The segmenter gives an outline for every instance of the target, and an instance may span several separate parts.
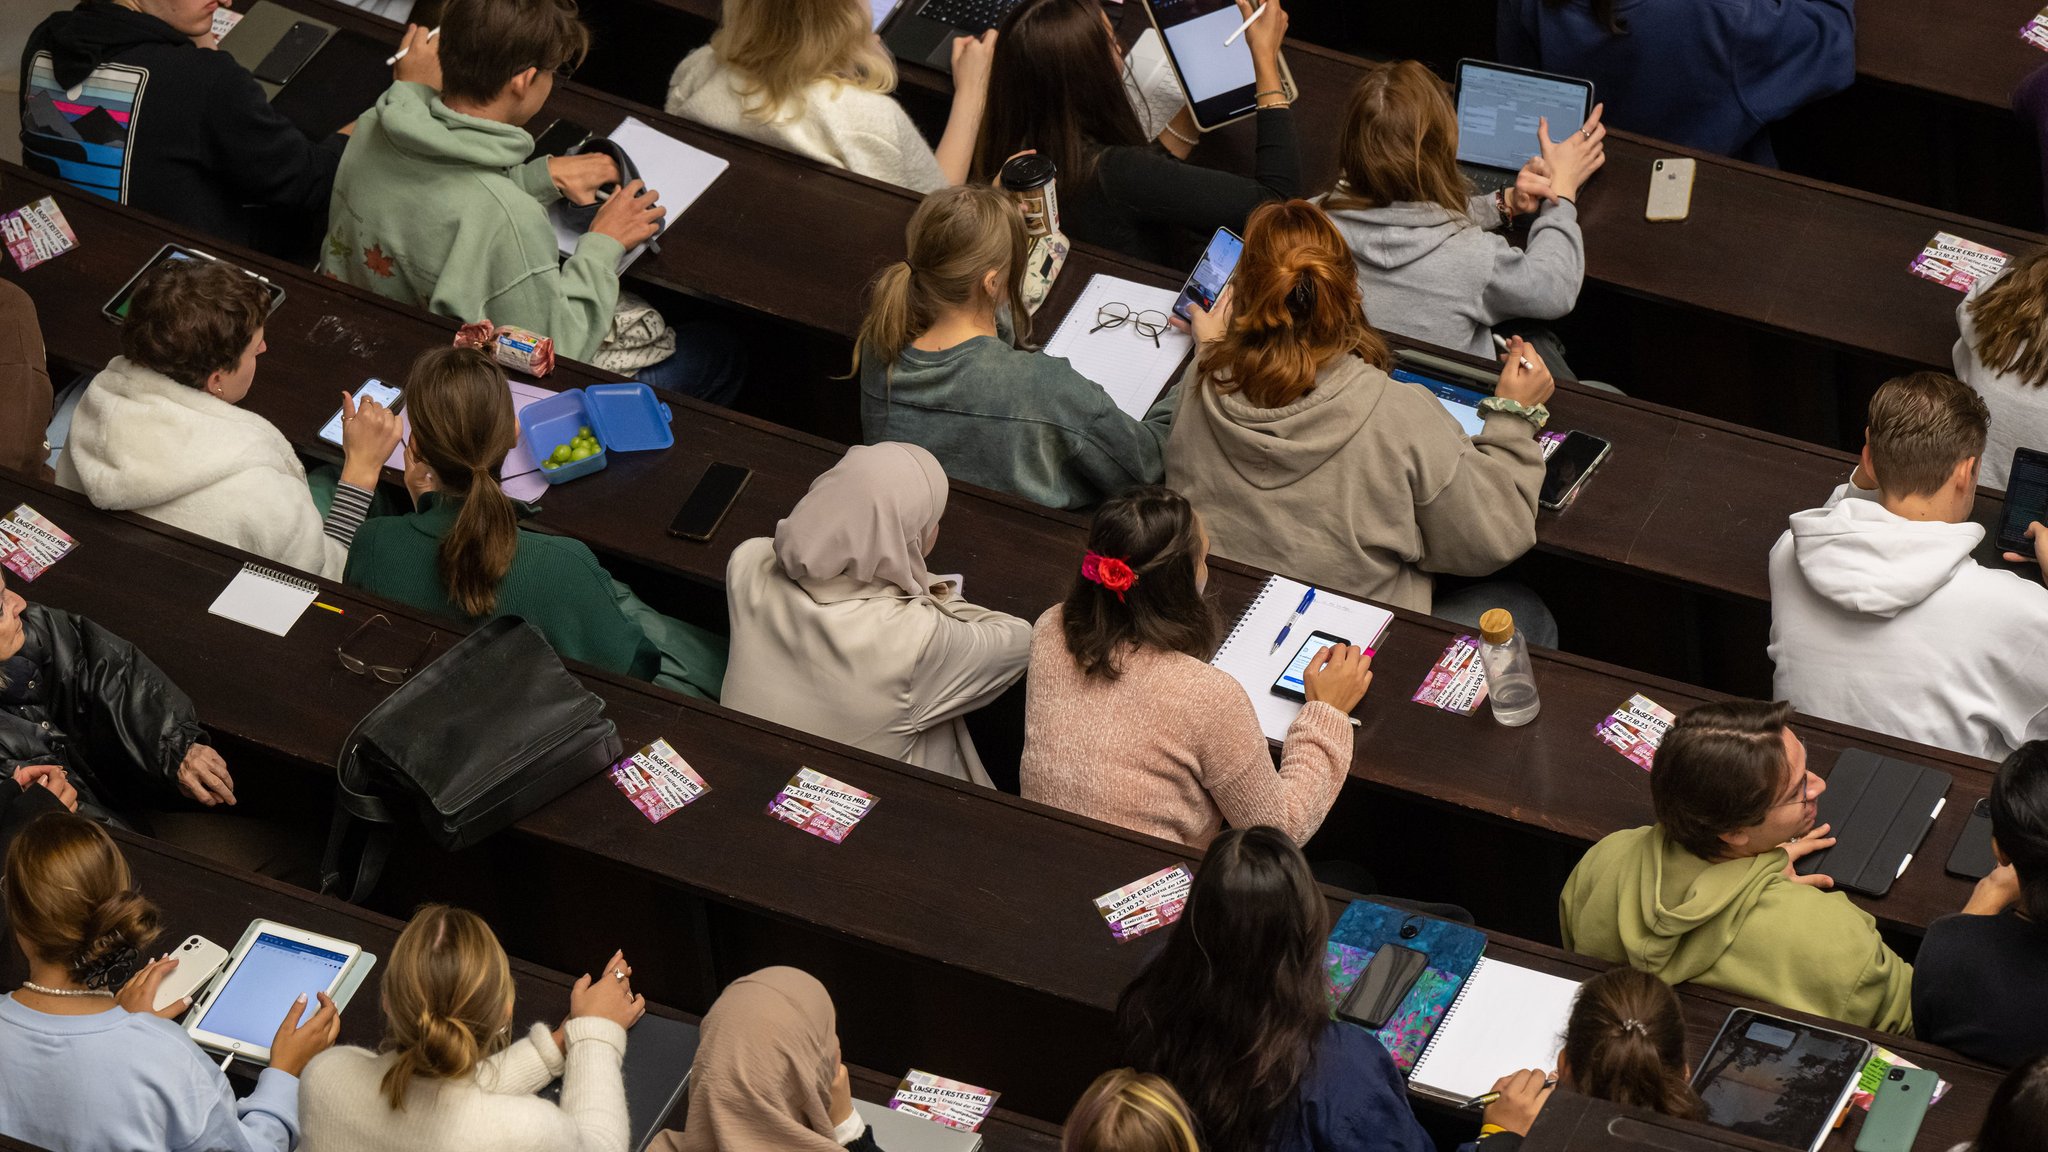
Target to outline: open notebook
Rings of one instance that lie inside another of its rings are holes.
[[[1410,1089],[1457,1104],[1491,1090],[1498,1078],[1528,1067],[1554,1071],[1579,982],[1482,956],[1409,1075]]]
[[[1077,372],[1102,387],[1122,412],[1141,420],[1175,374],[1193,346],[1191,335],[1169,326],[1157,339],[1139,333],[1132,322],[1094,332],[1101,307],[1112,302],[1127,306],[1133,315],[1150,310],[1167,317],[1178,295],[1176,290],[1146,285],[1101,273],[1093,275],[1043,350],[1046,355],[1067,359]]]
[[[1317,630],[1345,638],[1358,647],[1375,648],[1393,618],[1390,611],[1320,589],[1314,602],[1290,630],[1287,641],[1274,651],[1271,644],[1310,586],[1274,575],[1247,609],[1210,662],[1238,679],[1250,697],[1267,738],[1281,742],[1303,704],[1271,692],[1272,686],[1302,643]]]

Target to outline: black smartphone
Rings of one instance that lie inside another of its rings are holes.
[[[2029,523],[2038,520],[2048,524],[2048,453],[2023,447],[2016,449],[2007,480],[2003,514],[1996,542],[2002,550],[2032,556],[2035,548],[2025,535]]]
[[[1325,647],[1349,645],[1349,640],[1322,632],[1312,632],[1281,673],[1270,689],[1274,694],[1298,701],[1305,701],[1305,672],[1313,658]]]
[[[1339,1017],[1370,1029],[1379,1029],[1397,1011],[1421,973],[1428,967],[1427,953],[1396,944],[1384,944],[1374,955],[1347,994],[1338,1011]]]
[[[696,541],[707,541],[713,536],[729,509],[744,489],[751,477],[751,469],[728,463],[713,463],[707,469],[683,505],[669,528],[669,535]]]
[[[1199,304],[1205,311],[1212,310],[1234,271],[1243,250],[1243,240],[1229,229],[1218,227],[1199,261],[1185,283],[1172,309],[1173,314],[1185,322],[1191,321],[1190,304]]]
[[[1960,837],[1945,866],[1947,873],[1972,880],[1981,879],[1997,867],[1992,845],[1992,827],[1988,797],[1978,800]]]
[[[328,30],[316,24],[301,21],[293,24],[272,49],[252,71],[258,79],[282,85],[288,83],[328,39]]]
[[[1602,438],[1575,430],[1567,433],[1564,440],[1547,460],[1545,477],[1538,500],[1543,507],[1557,509],[1567,504],[1611,450],[1611,444]]]
[[[591,138],[591,130],[570,120],[558,119],[536,137],[536,144],[529,158],[544,156],[565,156]]]

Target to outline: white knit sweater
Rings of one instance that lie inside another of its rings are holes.
[[[626,1043],[626,1031],[610,1020],[586,1017],[569,1020],[565,1029],[568,1052],[565,1060],[544,1024],[535,1024],[528,1036],[486,1062],[474,1075],[455,1081],[413,1080],[403,1110],[393,1111],[380,1091],[381,1080],[394,1057],[353,1047],[336,1047],[310,1061],[300,1080],[299,1113],[302,1134],[298,1152],[628,1152],[631,1134],[621,1069]],[[534,1095],[559,1075],[564,1080],[559,1105]]]

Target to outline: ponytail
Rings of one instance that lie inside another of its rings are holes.
[[[1002,295],[989,303],[1010,305],[1015,345],[1024,346],[1030,333],[1030,314],[1022,305],[1022,280],[1028,245],[1021,215],[1008,196],[990,187],[974,184],[944,188],[925,197],[906,228],[908,258],[885,267],[869,288],[867,312],[855,345],[853,373],[871,356],[875,364],[891,368],[914,339],[930,328],[942,312],[978,303],[986,274],[996,270]]]
[[[885,268],[876,278],[869,290],[867,311],[856,339],[853,371],[857,373],[863,356],[872,355],[878,364],[892,367],[904,349],[930,321],[931,316],[914,314],[912,296],[913,269],[907,261],[898,261]]]
[[[1659,978],[1625,966],[1603,973],[1581,986],[1567,1029],[1562,1057],[1574,1089],[1583,1094],[1684,1119],[1699,1119],[1702,1108],[1688,1081],[1684,1055],[1685,1029],[1678,996]]]
[[[482,919],[471,912],[442,905],[423,905],[396,942],[380,985],[380,997],[388,1028],[380,1050],[393,1057],[379,1085],[392,1110],[402,1110],[413,1079],[453,1080],[468,1076],[507,1042],[514,992],[506,954]]]
[[[437,556],[437,570],[452,604],[471,617],[489,616],[495,611],[498,588],[508,572],[517,550],[517,514],[509,497],[504,493],[492,465],[471,470],[467,492],[452,529],[442,539]]]
[[[495,612],[498,588],[509,571],[518,546],[517,512],[497,479],[497,471],[518,437],[505,373],[486,353],[472,349],[447,347],[422,352],[411,367],[404,390],[415,453],[433,468],[451,497],[462,500],[454,527],[442,538],[437,554],[437,573],[450,603],[469,617],[487,616]]]

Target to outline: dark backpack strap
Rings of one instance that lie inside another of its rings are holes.
[[[383,799],[351,788],[361,746],[353,732],[337,762],[337,784],[334,810],[320,870],[320,892],[359,904],[372,893],[391,854],[393,826],[400,814]],[[353,872],[346,889],[342,888],[345,874]]]

